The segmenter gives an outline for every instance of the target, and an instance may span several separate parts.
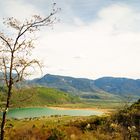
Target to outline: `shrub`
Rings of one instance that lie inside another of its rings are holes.
[[[58,128],[53,128],[52,130],[51,128],[51,133],[47,140],[65,140],[66,134],[65,136],[64,132],[61,132],[63,131],[56,129]]]

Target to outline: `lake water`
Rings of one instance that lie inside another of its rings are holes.
[[[97,115],[101,115],[104,113],[102,112],[91,110],[86,110],[82,109],[78,110],[79,109],[73,110],[75,109],[71,110],[73,109],[69,110],[70,109],[66,110],[53,109],[49,108],[17,108],[15,109],[10,109],[8,113],[8,117],[11,118],[19,118],[17,119],[28,118],[38,117],[45,116],[58,115],[62,115],[77,116],[84,116]]]

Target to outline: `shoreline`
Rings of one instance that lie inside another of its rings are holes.
[[[86,110],[93,111],[102,112],[104,114],[110,114],[114,112],[115,110],[116,109],[102,108],[93,108],[95,107],[91,108],[90,107],[88,108],[89,107],[85,108],[75,107],[77,108],[69,107],[65,107],[51,106],[30,106],[28,107],[22,107],[16,108],[16,109],[25,108],[46,108],[58,110]],[[11,109],[15,109],[15,108],[9,108]]]
[[[107,109],[93,108],[77,108],[63,107],[49,107],[51,106],[47,107],[51,109],[62,110],[90,110],[94,111],[103,112],[105,114],[109,114],[113,112],[115,110],[113,109]]]

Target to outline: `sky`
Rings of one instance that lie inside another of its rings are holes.
[[[60,19],[60,22],[54,25],[53,28],[49,28],[41,30],[38,34],[35,50],[33,52],[33,56],[38,58],[44,65],[43,70],[43,74],[47,74],[47,73],[59,75],[64,75],[76,77],[83,77],[87,78],[94,79],[105,76],[124,77],[138,79],[140,78],[140,11],[140,0],[0,0],[0,7],[1,11],[0,18],[0,30],[4,29],[3,28],[2,21],[3,18],[12,16],[18,19],[22,20],[26,18],[30,18],[32,15],[37,14],[44,16],[47,16],[51,11],[52,3],[56,2],[56,6],[62,10],[58,13],[57,13],[56,17]],[[34,73],[34,77],[38,77],[40,76],[39,72]]]

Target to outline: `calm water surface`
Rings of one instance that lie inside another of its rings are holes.
[[[8,113],[8,117],[13,118],[18,118],[18,119],[22,118],[26,118],[39,117],[44,116],[59,115],[63,115],[78,116],[84,116],[97,115],[101,115],[104,113],[102,112],[91,110],[83,110],[85,109],[80,110],[82,109],[78,110],[79,109],[75,110],[74,109],[72,110],[73,109],[69,110],[61,110],[57,109],[45,108],[16,108],[14,109],[10,109]]]

